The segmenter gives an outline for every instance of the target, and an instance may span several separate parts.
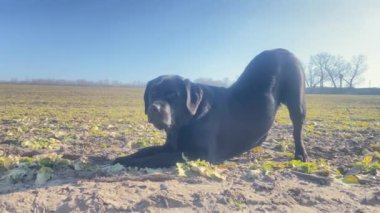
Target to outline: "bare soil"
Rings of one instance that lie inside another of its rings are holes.
[[[233,211],[252,212],[380,212],[380,175],[363,178],[360,184],[347,184],[334,178],[302,173],[287,169],[278,170],[268,174],[251,170],[249,165],[263,159],[272,159],[279,162],[289,160],[278,147],[280,142],[286,138],[291,140],[291,125],[279,126],[275,125],[263,146],[264,150],[263,156],[259,159],[251,152],[230,160],[238,165],[221,168],[221,174],[227,178],[223,181],[212,180],[202,176],[179,177],[175,168],[171,168],[152,171],[145,170],[124,172],[117,174],[107,174],[99,172],[79,171],[70,168],[56,171],[52,179],[42,186],[35,186],[33,177],[16,184],[0,182],[0,212],[156,212],[229,212]],[[344,136],[340,138],[328,132],[318,137],[304,137],[311,159],[323,158],[328,160],[332,167],[344,167],[360,160],[369,145],[379,141],[380,132],[368,130],[367,132],[354,132],[348,137]],[[93,148],[90,153],[83,151],[78,144],[74,146],[66,145],[55,151],[67,158],[74,161],[85,157],[94,164],[106,164],[121,152],[129,153],[135,151],[134,147],[124,148],[120,151],[105,150],[100,148]],[[7,154],[12,154],[24,156],[33,156],[42,154],[49,151],[35,151],[18,147],[16,143],[1,143],[1,150]]]

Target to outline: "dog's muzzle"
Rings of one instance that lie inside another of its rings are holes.
[[[160,102],[154,102],[149,106],[148,111],[148,121],[153,124],[156,128],[161,130],[165,129],[169,129],[171,127],[172,123],[171,115],[170,111],[170,107],[168,104]]]

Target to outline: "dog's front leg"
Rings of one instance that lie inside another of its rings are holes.
[[[178,150],[178,131],[177,129],[173,130],[173,129],[169,131],[167,131],[167,137],[165,145],[167,145],[170,149],[174,150]]]
[[[182,157],[181,153],[176,151],[171,151],[167,152],[162,152],[151,155],[145,157],[124,159],[120,162],[123,166],[128,167],[133,167],[144,168],[146,167],[151,168],[155,168],[170,167],[176,165],[176,163],[183,160]]]
[[[166,165],[171,165],[174,163],[169,163],[167,159],[164,159],[163,155],[164,156],[170,157],[171,156],[177,161],[176,155],[177,156],[178,140],[177,142],[178,136],[178,131],[174,130],[169,131],[171,132],[167,132],[167,136],[166,143],[161,146],[157,146],[147,147],[139,150],[135,153],[128,156],[116,158],[113,162],[113,164],[119,163],[125,166],[135,166],[140,167],[140,166],[144,167],[145,165],[151,165],[154,167],[155,163],[161,164],[158,162],[150,162],[152,158],[150,158],[155,156],[158,160],[162,161],[162,167],[166,167]],[[145,166],[150,167],[152,166]]]
[[[127,156],[121,157],[116,158],[113,162],[113,164],[115,164],[119,163],[123,165],[125,164],[129,164],[127,163],[132,160],[149,156],[159,153],[163,152],[169,149],[169,148],[166,144],[162,146],[155,146],[143,148],[139,150],[133,154]]]

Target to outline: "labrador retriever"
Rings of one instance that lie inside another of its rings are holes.
[[[125,166],[142,167],[170,167],[182,160],[182,153],[190,159],[203,159],[216,164],[231,158],[262,144],[266,138],[275,118],[278,107],[282,104],[287,106],[293,126],[293,134],[295,146],[295,158],[306,162],[308,158],[302,139],[302,128],[305,117],[304,84],[304,74],[302,66],[298,59],[290,52],[284,49],[274,49],[265,51],[256,56],[248,65],[235,83],[228,88],[218,87],[194,83],[179,76],[173,75],[166,75],[158,77],[148,82],[144,93],[145,111],[149,120],[157,129],[164,130],[167,135],[166,143],[161,146],[155,146],[144,148],[131,155],[115,159],[113,163],[119,163]]]

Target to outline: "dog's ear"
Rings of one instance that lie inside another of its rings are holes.
[[[199,85],[191,83],[188,79],[185,79],[184,82],[185,82],[186,94],[187,95],[186,102],[186,106],[191,115],[195,115],[200,104],[202,100],[203,96],[203,91],[201,87]]]
[[[150,91],[153,84],[153,80],[151,81],[149,81],[146,86],[144,94],[144,100],[145,110],[145,114],[147,114],[148,109],[149,105],[149,101]]]

